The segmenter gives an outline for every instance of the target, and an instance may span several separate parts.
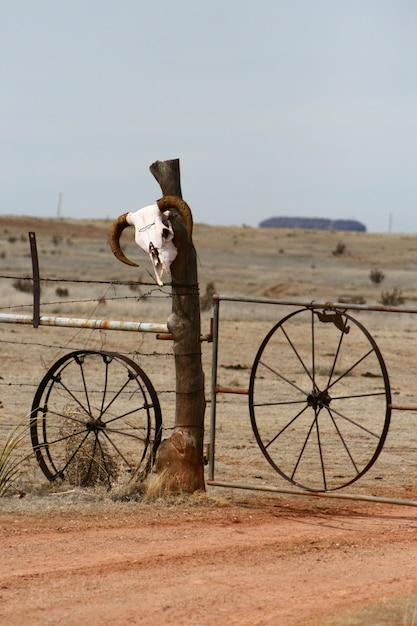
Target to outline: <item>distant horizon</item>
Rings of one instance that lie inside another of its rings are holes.
[[[0,217],[12,217],[25,219],[58,220],[91,221],[107,221],[112,222],[118,216],[90,217],[78,217],[66,215],[39,215],[20,213],[3,213]],[[365,232],[368,234],[385,234],[410,235],[417,235],[417,232],[389,230],[389,225],[386,231],[383,230],[373,231],[368,228],[366,224],[357,220],[350,220],[350,218],[336,218],[329,221],[335,222],[340,221],[352,221],[360,223],[365,227],[366,231],[345,230],[341,230],[329,228],[317,228],[314,230],[326,230],[338,232]],[[197,219],[193,222],[197,225],[221,228],[252,228],[256,229],[261,228],[271,229],[273,228],[280,229],[284,227],[260,226],[260,223],[255,225],[245,224],[221,224],[209,223]],[[276,218],[298,219],[302,220],[306,219],[310,220],[325,220],[330,219],[317,216],[311,217],[302,216],[274,215],[269,218],[265,218],[266,220]],[[289,227],[295,230],[311,230],[307,228]]]

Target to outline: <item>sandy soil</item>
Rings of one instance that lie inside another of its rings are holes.
[[[233,624],[240,625],[359,624],[404,625],[417,624],[417,517],[414,509],[365,504],[344,506],[337,504],[250,497],[232,502],[199,495],[177,506],[97,503],[89,507],[63,494],[60,506],[44,499],[44,507],[53,507],[46,515],[39,511],[32,513],[15,505],[14,510],[0,513],[0,622],[11,625],[70,624],[137,624],[198,625]]]

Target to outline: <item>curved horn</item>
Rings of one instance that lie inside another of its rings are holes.
[[[116,258],[120,261],[128,265],[134,266],[138,266],[138,264],[131,261],[126,257],[121,249],[120,244],[120,237],[124,229],[130,225],[127,221],[127,212],[117,218],[113,223],[110,231],[109,238],[109,243],[112,251]]]
[[[193,220],[191,210],[190,208],[184,200],[177,196],[172,195],[168,195],[163,197],[157,201],[158,208],[162,211],[172,208],[176,209],[182,217],[186,225],[187,233],[187,238],[188,242],[192,242]]]

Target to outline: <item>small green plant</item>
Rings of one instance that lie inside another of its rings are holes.
[[[405,300],[402,295],[402,291],[395,287],[392,291],[386,291],[381,293],[381,298],[380,303],[386,306],[398,306],[404,304]]]
[[[336,247],[332,252],[332,253],[334,256],[338,256],[343,255],[346,251],[346,246],[343,242],[339,241],[336,246]]]
[[[23,441],[28,436],[28,419],[26,416],[18,425],[13,428],[7,436],[5,441],[0,450],[0,497],[4,496],[11,487],[20,470],[22,465],[31,455],[26,455],[18,454],[19,449]]]
[[[373,268],[375,269],[371,269],[369,276],[370,279],[373,284],[381,284],[385,277],[385,275],[380,269],[376,268]]]

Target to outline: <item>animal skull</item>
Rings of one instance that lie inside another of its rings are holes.
[[[135,241],[138,246],[149,254],[154,268],[157,284],[163,285],[162,278],[163,270],[170,274],[170,267],[178,252],[173,242],[174,232],[169,218],[171,214],[168,208],[172,207],[178,210],[183,217],[187,228],[188,241],[191,241],[192,231],[192,216],[189,207],[182,199],[175,196],[165,196],[153,205],[148,206],[135,212],[124,213],[114,223],[110,234],[109,241],[112,251],[118,259],[128,265],[137,266],[138,264],[131,261],[125,256],[120,247],[120,237],[123,230],[130,225],[135,227]]]

